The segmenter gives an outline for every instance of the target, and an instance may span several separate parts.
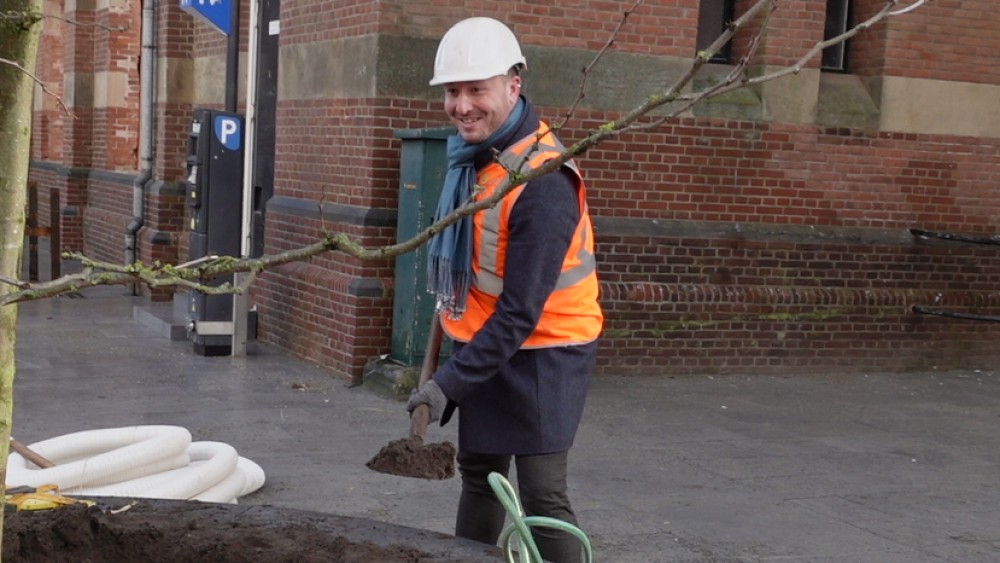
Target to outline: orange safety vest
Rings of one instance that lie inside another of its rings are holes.
[[[580,218],[573,240],[563,261],[562,270],[555,289],[546,301],[538,323],[521,348],[540,348],[582,344],[596,340],[602,328],[603,316],[598,300],[599,285],[596,273],[593,232],[585,197],[585,189],[578,168],[569,160],[565,165],[576,174],[579,195]],[[477,212],[473,218],[473,255],[472,260],[473,282],[467,299],[466,308],[460,318],[455,319],[446,311],[439,316],[444,330],[454,340],[468,342],[494,312],[498,297],[502,291],[508,235],[508,221],[511,210],[524,188],[523,184],[509,192],[496,206]],[[546,124],[541,122],[539,130],[517,142],[499,155],[498,160],[483,168],[477,175],[478,193],[474,196],[477,201],[489,197],[506,182],[509,169],[524,173],[539,167],[565,150]]]

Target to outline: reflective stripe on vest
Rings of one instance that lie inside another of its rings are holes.
[[[499,268],[498,260],[499,254],[498,249],[502,204],[483,210],[483,228],[480,233],[479,263],[480,269],[474,273],[474,285],[483,292],[493,296],[499,296],[503,288],[502,278],[496,273]],[[553,135],[547,134],[540,140],[528,138],[517,143],[503,152],[498,158],[498,162],[506,169],[524,173],[533,169],[532,163],[543,164],[550,158],[537,162],[539,156],[548,154],[559,155],[566,149]],[[568,288],[584,280],[596,270],[596,260],[594,254],[587,250],[588,228],[579,228],[580,247],[576,257],[579,263],[571,269],[563,271],[557,281],[555,290]],[[564,163],[579,177],[579,170],[571,160]],[[588,211],[585,202],[581,211],[581,224]],[[529,151],[533,152],[530,158],[526,157]],[[528,144],[528,150],[524,150],[524,144]]]

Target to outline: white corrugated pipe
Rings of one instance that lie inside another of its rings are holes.
[[[255,463],[238,455],[232,446],[219,442],[192,442],[190,432],[182,427],[153,425],[81,431],[28,445],[31,450],[54,463],[54,467],[40,469],[15,452],[8,456],[7,487],[55,484],[63,494],[194,500],[235,503],[239,497],[257,490],[265,483],[264,471]]]

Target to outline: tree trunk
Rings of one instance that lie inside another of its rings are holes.
[[[42,9],[41,0],[0,0],[0,33],[0,86],[0,275],[13,279],[19,279],[24,236],[26,188],[29,162],[34,81],[25,71],[33,74],[41,25],[39,19]],[[15,371],[15,357],[17,305],[0,306],[0,477],[5,478],[13,409],[13,386]],[[3,518],[0,509],[0,542],[2,542]],[[2,285],[0,295],[13,289]]]

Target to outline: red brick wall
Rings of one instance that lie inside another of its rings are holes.
[[[1000,303],[993,292],[988,299],[931,291],[908,291],[905,298],[900,292],[861,289],[801,288],[742,286],[602,283],[608,320],[602,342],[598,372],[643,375],[708,373],[802,373],[804,369],[820,368],[828,372],[866,372],[885,370],[982,368],[996,364],[996,331],[989,328],[989,323],[938,318],[912,313],[911,305],[927,305],[966,311],[995,312]],[[820,251],[811,246],[794,250],[752,249],[736,255],[744,261],[758,261],[779,253],[812,261],[831,255],[848,257],[862,254],[885,263],[891,268],[915,269],[914,262],[939,259],[929,252],[916,256],[899,257],[898,250],[863,245],[824,246]],[[700,250],[689,241],[655,241],[655,246],[681,243],[696,254],[716,254],[728,261],[733,257],[728,241],[714,241],[714,245]],[[957,261],[965,264],[979,260],[970,257]]]
[[[1000,36],[994,31],[1000,28],[1000,15],[991,3],[981,0],[966,2],[955,0],[926,2],[911,16],[893,19],[890,26],[884,23],[876,25],[871,31],[852,38],[848,44],[849,65],[851,72],[865,76],[883,75],[992,84],[1000,84],[1000,70],[995,63],[996,54],[1000,48]],[[886,4],[883,0],[854,0],[853,5],[853,22],[864,21],[879,12]]]
[[[46,28],[37,66],[46,86],[68,106],[64,109],[52,100],[46,100],[41,111],[35,113],[32,158],[50,165],[46,168],[33,170],[32,177],[42,186],[59,188],[63,210],[61,231],[63,250],[83,251],[94,258],[120,260],[123,228],[127,221],[119,220],[123,213],[130,211],[131,189],[93,179],[91,171],[125,172],[134,171],[137,166],[137,126],[135,120],[138,104],[139,27],[136,23],[140,4],[135,2],[124,9],[81,10],[63,12],[61,3],[47,2],[46,11],[57,14],[77,23],[54,20]],[[120,104],[121,92],[109,92],[116,102],[113,107],[104,107],[96,97],[102,72],[127,74],[124,105]],[[73,72],[72,91],[64,91],[64,75]],[[47,208],[48,198],[42,204]]]
[[[328,253],[303,262],[285,265],[263,275],[255,285],[254,296],[261,317],[260,338],[280,346],[304,358],[321,364],[341,375],[356,376],[369,358],[384,352],[391,335],[392,301],[390,292],[392,273],[391,264],[375,263],[361,268],[357,261],[336,253]],[[276,252],[315,242],[322,223],[318,220],[305,220],[301,217],[271,213],[268,218],[268,252]],[[347,234],[370,245],[380,246],[392,242],[390,229],[372,230],[368,237],[360,230],[337,225],[327,225],[337,232]],[[351,286],[362,274],[386,283],[382,296],[352,295]],[[270,235],[280,233],[280,238]]]
[[[580,161],[588,183],[591,206],[596,217],[674,221],[684,235],[608,234],[599,228],[596,235],[608,323],[600,364],[605,371],[640,373],[651,365],[665,365],[677,372],[793,369],[825,365],[898,369],[983,362],[998,331],[987,323],[944,321],[911,313],[913,304],[990,314],[999,305],[1000,259],[994,249],[954,244],[930,245],[909,235],[910,228],[989,235],[995,232],[1000,187],[999,140],[896,134],[703,119],[684,119],[655,133],[628,135],[591,151]],[[595,116],[586,128],[603,122]]]
[[[65,93],[63,87],[65,34],[67,30],[67,24],[52,24],[43,26],[41,42],[45,47],[39,50],[36,61],[35,75],[46,84],[49,93],[42,96],[42,108],[36,107],[34,117],[35,122],[32,134],[32,157],[50,160],[58,160],[61,156],[63,140],[63,130],[67,117],[60,104],[65,102]],[[44,4],[45,14],[59,14],[62,10],[61,2],[54,0],[47,0]]]
[[[993,162],[1000,145],[996,140],[872,132],[846,129],[688,118],[649,132],[623,135],[588,152],[580,162],[587,172],[592,206],[605,216],[755,223],[826,225],[844,227],[907,228],[918,223],[928,228],[987,233],[994,229],[999,172]],[[564,136],[582,135],[582,130],[600,126],[609,116],[590,115]]]
[[[336,2],[330,2],[323,0],[302,0],[282,4],[281,25],[282,32],[281,41],[282,45],[288,45],[367,35],[377,32],[380,6],[380,2],[373,0],[344,0]]]
[[[322,204],[350,205],[358,209],[394,209],[398,184],[398,151],[391,134],[399,121],[382,116],[378,104],[395,103],[382,100],[341,100],[321,102],[302,101],[285,103],[279,107],[275,173],[275,196],[296,199],[316,208],[306,217],[268,210],[265,252],[278,252],[316,242],[325,231],[346,234],[366,246],[377,247],[395,242],[394,228],[343,223],[317,217]],[[361,261],[340,252],[324,254],[305,263],[285,266],[263,276],[253,292],[261,317],[261,337],[344,374],[356,375],[370,357],[383,352],[391,336],[391,281],[393,274],[392,261]],[[385,286],[380,296],[365,296],[352,293],[351,283],[370,281]]]
[[[597,239],[604,306],[609,314],[599,368],[612,373],[644,373],[652,366],[675,373],[796,370],[816,365],[846,369],[905,369],[935,365],[969,365],[987,360],[997,331],[988,325],[922,316],[910,311],[914,304],[985,313],[1000,305],[993,288],[1000,282],[1000,260],[991,249],[917,240],[908,233],[911,228],[990,234],[994,229],[1000,172],[993,163],[1000,150],[1000,141],[907,134],[893,134],[711,119],[683,119],[658,131],[632,134],[599,146],[579,160],[588,184],[590,206],[598,222]],[[338,366],[347,361],[325,340],[344,331],[338,307],[319,326],[296,321],[292,303],[303,298],[311,312],[315,284],[289,295],[277,280],[267,279],[268,290],[282,302],[262,309],[267,326],[289,325],[267,336],[323,364]],[[440,126],[439,110],[434,103],[396,102],[382,109],[389,129]],[[602,227],[611,219],[672,222],[681,234],[622,234]],[[568,142],[611,116],[586,113],[578,128],[565,131]],[[387,342],[372,349],[354,348],[355,374],[362,359],[386,352]],[[279,274],[322,280],[321,270],[297,266]],[[327,272],[334,280],[350,269],[338,264]],[[300,223],[292,221],[304,244],[311,239]],[[557,109],[541,108],[546,116]]]
[[[629,135],[605,143],[580,159],[588,184],[591,207],[599,225],[618,220],[672,222],[682,233],[633,235],[608,230],[597,232],[604,301],[610,316],[600,364],[604,371],[642,373],[651,366],[681,372],[871,365],[891,369],[919,366],[950,351],[949,361],[972,361],[993,331],[915,315],[909,307],[933,302],[964,308],[994,305],[987,294],[956,291],[955,277],[964,277],[969,267],[981,278],[979,293],[998,281],[995,263],[975,264],[982,251],[913,241],[908,227],[990,233],[995,197],[997,143],[971,139],[868,133],[862,131],[708,119],[684,119],[657,131]],[[281,196],[373,208],[392,207],[397,181],[392,130],[442,125],[437,104],[396,100],[284,102],[280,107],[276,189]],[[389,270],[333,255],[325,267],[317,260],[266,274],[257,289],[265,337],[340,372],[357,376],[365,360],[388,350],[388,327],[380,323],[370,347],[356,341],[358,300],[346,288],[352,280],[380,278],[392,285]],[[599,49],[619,20],[619,5],[539,6],[525,3],[474,12],[506,19],[526,44]],[[616,39],[615,50],[679,56],[693,53],[695,38],[689,33],[662,33],[672,21],[680,29],[694,29],[693,1],[645,5]],[[790,64],[822,38],[823,5],[807,1],[782,3],[760,52],[768,65]],[[455,20],[471,14],[429,2],[382,3],[380,32],[437,37]],[[309,20],[319,4],[300,2],[283,15],[284,44],[369,33],[369,3],[339,7],[358,16],[331,30]],[[268,218],[269,251],[315,240],[321,222],[273,215]],[[563,136],[571,141],[615,115],[580,111]],[[749,225],[757,237],[710,236],[714,226]],[[371,240],[372,229],[326,223],[326,228]],[[928,354],[928,340],[948,332],[960,337]],[[782,225],[799,228],[783,238],[772,235]],[[884,38],[875,34],[870,44],[885,52]],[[373,310],[386,311],[391,302],[377,299]],[[817,227],[829,240],[808,234]],[[892,235],[864,239],[875,231]]]
[[[984,0],[965,1],[953,0],[936,0],[921,7],[919,16],[895,19],[888,33],[888,64],[886,74],[919,78],[993,84],[1000,84],[1000,67],[996,64],[997,54],[1000,50],[1000,14],[995,3]]]
[[[127,178],[123,177],[121,182],[114,182],[98,179],[91,179],[88,186],[90,197],[86,210],[87,220],[84,225],[85,251],[92,258],[122,263],[124,254],[124,228],[131,218],[131,208],[122,205],[126,193],[131,197],[131,185],[126,182]]]
[[[755,63],[782,66],[794,64],[817,43],[823,40],[823,35],[826,3],[813,0],[783,0],[778,5],[778,9],[772,12],[768,18],[768,30],[761,37]],[[746,43],[753,35],[758,34],[763,20],[759,18],[740,35],[741,41],[737,42],[738,48],[734,50],[734,61],[747,53]],[[746,0],[738,0],[736,4],[736,17],[745,12],[756,1]],[[803,68],[817,69],[820,65],[819,56],[810,59]]]
[[[991,234],[1000,172],[990,163],[1000,149],[1000,143],[971,139],[894,134],[868,135],[859,131],[690,118],[654,133],[635,134],[602,145],[580,159],[588,185],[591,206],[596,217],[675,221],[697,226],[768,225],[780,235],[780,225],[820,227],[837,238],[828,242],[798,230],[775,241],[689,235],[685,237],[597,234],[603,296],[609,319],[600,364],[604,371],[639,374],[653,365],[676,372],[795,369],[818,365],[902,369],[947,362],[953,365],[979,361],[995,332],[977,323],[960,325],[911,313],[913,304],[983,311],[1000,304],[990,291],[1000,279],[1000,261],[988,250],[949,245],[929,245],[908,235],[909,227]],[[361,347],[349,337],[353,308],[333,305],[325,296],[355,275],[384,275],[340,263],[324,268],[314,264],[280,269],[261,283],[262,310],[265,337],[339,371],[356,374],[365,359],[385,352],[387,344]],[[440,125],[439,109],[432,103],[390,101],[381,111],[388,130]],[[291,171],[288,194],[308,195],[290,186],[323,182],[323,169],[336,170],[342,161],[359,157],[352,151],[331,150],[333,156],[318,169],[298,170],[307,162],[281,157]],[[271,217],[268,238],[292,245],[288,233],[298,233],[298,245],[314,240],[319,224],[307,228],[297,219],[284,226]],[[863,241],[869,231],[887,232],[895,243]],[[332,196],[325,187],[325,199],[351,201],[351,188]],[[594,127],[609,116],[588,115],[581,127]],[[345,186],[350,176],[330,173],[330,185]],[[390,178],[395,171],[390,149],[384,168]],[[927,343],[944,335],[952,337],[931,349]],[[970,285],[955,281],[968,276],[979,281]],[[583,132],[569,129],[567,141]]]
[[[381,2],[380,32],[387,34],[440,38],[450,26],[460,19],[473,16],[493,17],[507,23],[524,45],[579,48],[596,51],[602,48],[621,21],[631,2],[590,1],[569,3],[506,2],[454,2],[449,7],[433,0],[394,0]],[[615,38],[614,50],[670,56],[693,56],[695,51],[697,23],[697,0],[673,0],[645,3],[628,17],[627,24]]]
[[[89,148],[92,142],[94,110],[89,99],[75,100],[77,94],[69,92],[73,116],[65,122],[64,143],[62,149],[62,162],[69,166],[88,168],[92,162],[93,154]],[[64,53],[66,57],[65,68],[78,76],[82,82],[95,71],[93,38],[95,30],[94,23],[94,13],[85,9],[66,13],[66,17],[80,23],[77,25],[65,25],[66,40]]]
[[[154,134],[155,157],[154,170],[154,177],[167,181],[182,181],[185,176],[187,141],[192,115],[190,104],[177,101],[175,92],[168,100],[157,99],[154,110],[156,127]],[[157,4],[156,18],[158,39],[157,56],[166,59],[190,59],[193,55],[194,37],[201,38],[205,25],[197,21],[190,15],[180,10],[177,3],[161,2]]]
[[[109,106],[103,106],[100,99],[87,100],[91,119],[80,127],[78,141],[85,143],[71,147],[82,165],[96,171],[114,172],[113,178],[90,177],[86,185],[86,196],[74,203],[74,194],[68,194],[68,203],[77,207],[83,215],[83,250],[89,257],[121,263],[124,255],[124,229],[131,218],[131,176],[138,169],[138,129],[133,117],[137,115],[139,102],[138,64],[140,50],[139,27],[129,25],[139,17],[139,3],[133,3],[124,10],[102,9],[92,14],[93,20],[99,27],[86,28],[89,52],[76,52],[77,73],[91,72],[95,82],[103,80],[101,73],[123,73],[128,77],[124,93],[113,86],[117,83],[109,79],[106,87]]]
[[[988,235],[995,232],[1000,187],[999,140],[896,133],[687,117],[655,131],[632,133],[604,143],[580,158],[597,227],[602,295],[608,318],[599,369],[616,373],[672,373],[797,370],[813,367],[861,370],[985,364],[996,351],[997,325],[916,315],[913,304],[995,314],[1000,267],[994,247],[913,240],[910,227]],[[366,217],[396,210],[400,145],[392,131],[442,125],[445,121],[436,101],[381,99],[279,100],[274,195],[314,211],[277,207],[267,212],[267,252],[278,252],[316,241],[324,231],[343,233],[369,248],[395,242],[393,226]],[[262,337],[346,377],[358,377],[365,361],[390,349],[393,273],[391,261],[362,261],[336,251],[263,274],[254,289]],[[329,2],[302,0],[283,3],[281,47],[378,33],[435,39],[462,16],[489,15],[508,21],[525,45],[596,51],[602,48],[631,2],[513,3],[412,0]],[[123,228],[131,214],[131,186],[106,172],[128,173],[136,168],[137,130],[135,99],[124,110],[78,107],[72,120],[50,110],[37,114],[32,156],[48,165],[35,168],[31,178],[64,191],[66,205],[84,214],[63,218],[66,245],[115,261],[122,256]],[[868,78],[885,75],[998,84],[999,16],[988,0],[936,0],[921,8],[921,16],[896,20],[855,39],[848,48],[852,72]],[[126,14],[79,12],[66,15],[83,22],[132,20],[131,31],[113,38],[101,29],[82,25],[47,34],[41,67],[61,89],[60,68],[82,75],[101,70],[125,70],[137,97],[138,6],[135,2]],[[644,3],[615,40],[613,50],[673,57],[694,55],[698,0]],[[783,0],[760,49],[760,63],[789,64],[822,38],[824,2]],[[158,56],[176,59],[224,55],[225,39],[171,3],[159,4]],[[147,196],[147,222],[139,243],[144,260],[186,257],[183,198],[168,190]],[[156,179],[168,182],[183,181],[192,105],[175,95],[156,104]],[[579,109],[561,136],[570,143],[615,115]],[[855,19],[872,15],[882,0],[856,0]],[[152,231],[177,234],[171,245],[153,246],[145,235]],[[750,31],[735,43],[734,56],[745,54]],[[563,115],[563,108],[540,108],[545,117]],[[338,218],[337,210],[355,211],[353,218]],[[738,0],[738,13],[753,1]],[[818,68],[818,56],[806,68]]]
[[[133,2],[122,8],[100,10],[96,15],[96,21],[105,28],[116,31],[96,33],[94,44],[95,70],[126,75],[125,92],[109,91],[109,107],[96,108],[93,136],[94,141],[90,149],[94,154],[94,166],[98,169],[112,171],[135,171],[138,166],[138,130],[133,118],[138,113],[140,88],[139,81],[139,63],[141,50],[139,26],[130,25],[134,21],[139,21],[141,2]]]
[[[863,76],[879,76],[887,73],[886,65],[887,47],[887,36],[888,25],[883,23],[877,25],[865,33],[857,35],[847,43],[847,49],[848,65],[851,72]],[[852,4],[852,22],[859,22],[869,19],[877,13],[885,6],[885,2],[878,0],[855,0]],[[898,26],[898,21],[893,23]]]

